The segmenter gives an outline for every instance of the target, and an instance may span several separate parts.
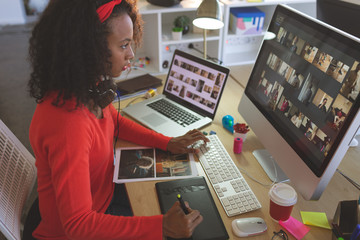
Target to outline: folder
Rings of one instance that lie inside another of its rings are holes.
[[[116,84],[120,93],[120,95],[124,95],[133,93],[144,90],[147,90],[151,88],[156,88],[162,85],[162,80],[149,74],[147,74],[136,77],[123,81],[117,82]]]

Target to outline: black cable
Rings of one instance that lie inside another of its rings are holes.
[[[223,62],[219,59],[214,57],[212,57],[208,55],[206,55],[207,57],[207,59],[211,60],[216,63],[219,63],[221,66]],[[189,49],[193,49],[198,52],[202,54],[203,54],[205,53],[197,48],[196,49],[192,43],[191,42],[188,46]]]
[[[350,182],[353,186],[359,190],[360,190],[360,184],[359,184],[352,179],[348,176],[346,175],[338,169],[336,171],[341,174],[344,178]]]
[[[115,134],[115,138],[113,146],[114,156],[114,160],[115,162],[116,152],[116,144],[118,139],[119,131],[119,123],[120,107],[120,94],[117,90],[117,92],[116,96],[117,94],[118,105],[117,112],[118,110],[117,114],[116,125]]]
[[[236,78],[230,73],[229,76],[234,80],[244,89],[247,87],[245,86],[240,82],[241,81]]]

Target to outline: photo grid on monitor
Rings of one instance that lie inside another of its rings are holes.
[[[346,129],[359,108],[360,74],[360,60],[359,43],[335,33],[328,34],[329,30],[325,27],[311,22],[301,22],[290,16],[278,13],[270,24],[268,31],[275,33],[276,38],[264,42],[246,89],[246,94],[312,170],[318,177],[322,174]]]

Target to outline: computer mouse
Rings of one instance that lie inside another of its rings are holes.
[[[267,226],[265,222],[262,218],[258,217],[251,217],[247,218],[242,218],[236,219],[232,221],[232,228],[235,235],[239,237],[244,237],[256,235],[260,234],[266,231],[267,230]]]

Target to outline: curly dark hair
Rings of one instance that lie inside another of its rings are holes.
[[[135,48],[140,46],[142,37],[143,27],[143,23],[136,6],[136,0],[123,0],[120,4],[115,6],[112,13],[108,19],[101,23],[95,10],[99,7],[110,0],[51,0],[34,28],[30,38],[29,57],[32,67],[32,71],[28,85],[31,96],[35,98],[38,103],[50,92],[54,91],[58,92],[57,98],[53,103],[56,107],[64,104],[66,100],[75,97],[77,101],[77,107],[81,103],[85,104],[89,102],[92,97],[89,89],[94,89],[97,83],[102,76],[111,76],[111,63],[109,60],[111,53],[108,48],[107,37],[111,30],[110,25],[111,19],[124,14],[128,14],[133,22],[133,40]]]

